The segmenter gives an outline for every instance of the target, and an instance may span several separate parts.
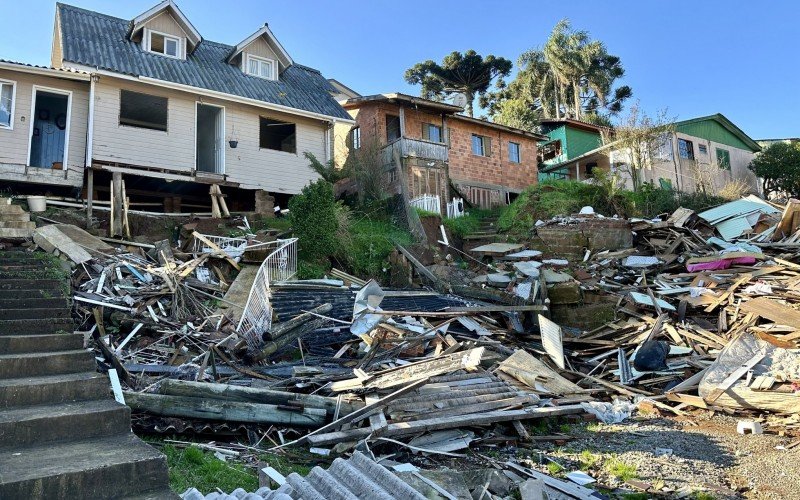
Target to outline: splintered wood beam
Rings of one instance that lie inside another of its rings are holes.
[[[544,418],[585,412],[581,405],[568,405],[559,407],[529,408],[518,410],[482,412],[482,413],[424,419],[408,422],[398,422],[387,425],[382,435],[387,437],[402,436],[437,430],[471,426],[490,425],[499,422]],[[322,446],[363,439],[370,435],[372,428],[362,428],[307,436],[307,441],[314,446]]]

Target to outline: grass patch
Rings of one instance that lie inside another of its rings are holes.
[[[702,492],[698,491],[698,492],[693,493],[691,497],[694,500],[716,500],[716,497],[711,494],[707,492]]]
[[[584,471],[589,470],[594,468],[601,462],[602,458],[600,455],[595,454],[588,450],[583,450],[580,455],[579,462],[580,460],[580,469]]]
[[[239,464],[225,462],[217,458],[210,452],[204,451],[197,447],[178,448],[171,445],[165,445],[162,449],[167,458],[169,473],[170,486],[173,491],[180,493],[191,487],[195,488],[204,493],[214,492],[217,488],[229,493],[237,488],[243,488],[248,491],[255,491],[258,487],[258,477],[256,471],[245,467]]]
[[[306,476],[310,472],[314,465],[305,465],[299,462],[303,461],[309,464],[309,460],[302,457],[304,456],[301,451],[301,456],[289,455],[264,454],[259,457],[262,462],[265,462],[285,476],[287,476],[292,473],[296,473],[302,476]],[[317,456],[315,460],[320,459]]]
[[[547,463],[546,467],[549,473],[549,474],[554,476],[560,473],[564,470],[564,467],[560,465],[560,464],[556,462],[551,461]]]
[[[645,493],[627,493],[622,496],[622,500],[648,500],[652,497],[649,494]]]
[[[638,470],[636,466],[631,464],[628,464],[616,457],[608,460],[605,464],[605,470],[611,475],[624,482],[638,477]]]

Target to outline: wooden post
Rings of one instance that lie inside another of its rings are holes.
[[[212,184],[210,187],[209,192],[211,200],[211,212],[213,218],[221,218],[222,216],[219,205],[218,199],[215,188],[217,186]]]
[[[122,236],[123,228],[123,206],[124,200],[122,190],[122,174],[119,172],[113,172],[112,176],[111,191],[112,213],[110,231],[110,237]]]
[[[87,185],[87,218],[86,225],[87,229],[91,228],[92,224],[93,210],[93,194],[94,188],[93,169],[89,168],[88,170]]]

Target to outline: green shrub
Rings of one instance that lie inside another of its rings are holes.
[[[337,251],[339,247],[336,235],[339,226],[337,218],[336,205],[331,184],[321,179],[303,188],[301,194],[294,196],[289,202],[289,217],[295,236],[299,238],[298,247],[299,257],[303,260],[313,262],[320,262]]]
[[[389,219],[373,218],[365,218],[351,224],[348,242],[340,251],[338,258],[344,263],[351,273],[364,278],[375,278],[379,282],[388,277],[389,255],[395,249],[394,240],[409,246],[412,242],[412,236],[406,231],[394,225]]]
[[[493,215],[502,214],[496,210],[470,209],[464,216],[457,218],[446,218],[442,221],[446,228],[450,230],[452,234],[462,237],[478,231],[481,225],[482,220]]]

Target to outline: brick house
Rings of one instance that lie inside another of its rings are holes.
[[[447,201],[454,197],[462,196],[473,206],[488,208],[509,203],[526,187],[537,182],[537,143],[543,139],[541,135],[461,115],[462,108],[444,103],[398,93],[355,97],[343,101],[342,105],[356,122],[355,126],[341,124],[335,127],[335,157],[338,164],[342,164],[353,150],[371,145],[380,149],[380,157],[395,193],[404,190],[411,201],[432,194],[439,198],[439,211],[444,213]],[[403,177],[398,174],[396,158],[400,159]]]

